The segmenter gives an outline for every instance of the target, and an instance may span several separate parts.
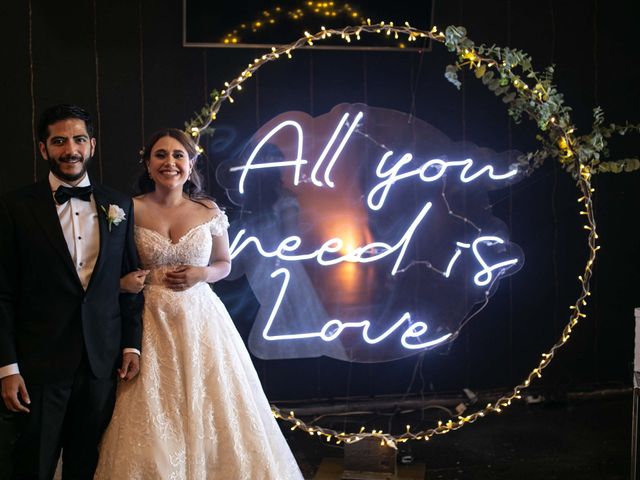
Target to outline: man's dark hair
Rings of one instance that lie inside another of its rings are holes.
[[[38,140],[45,143],[49,135],[49,126],[59,121],[67,119],[76,119],[83,120],[86,126],[87,133],[91,139],[93,136],[93,124],[89,113],[83,108],[77,105],[67,104],[63,104],[49,107],[41,114],[38,125]]]

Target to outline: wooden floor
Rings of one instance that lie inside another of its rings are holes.
[[[415,463],[407,466],[399,465],[399,479],[442,480],[565,480],[569,479],[592,480],[628,480],[630,468],[632,399],[630,392],[610,397],[576,401],[546,402],[534,405],[514,404],[501,414],[483,419],[458,431],[436,437],[428,442],[409,442],[399,445],[398,458],[409,455]],[[305,478],[311,480],[340,479],[342,468],[342,451],[335,447],[328,447],[325,442],[298,432],[285,432]]]
[[[630,468],[632,395],[630,390],[626,393],[582,400],[547,401],[529,406],[523,402],[512,405],[501,414],[485,418],[456,432],[436,437],[428,442],[409,442],[399,445],[398,458],[413,459],[410,465],[398,465],[398,480],[540,480],[569,479],[592,480],[628,480]],[[341,478],[343,452],[341,448],[298,431],[291,431],[284,425],[283,430],[306,480],[336,480]],[[3,474],[9,460],[1,454],[7,453],[5,439],[0,439],[0,479],[6,478]],[[373,417],[368,421],[359,416],[358,421],[370,428],[382,428]],[[410,424],[417,425],[420,419],[414,418]]]

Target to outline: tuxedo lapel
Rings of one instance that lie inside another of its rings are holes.
[[[87,289],[88,292],[94,279],[99,273],[104,264],[106,255],[105,253],[109,239],[109,231],[107,218],[106,214],[103,210],[103,208],[108,209],[109,199],[99,184],[93,184],[93,195],[97,210],[99,230],[99,252]]]
[[[49,183],[47,178],[35,184],[32,193],[27,200],[37,222],[43,230],[45,236],[49,241],[54,249],[61,257],[66,267],[79,284],[81,284],[73,263],[62,229]]]

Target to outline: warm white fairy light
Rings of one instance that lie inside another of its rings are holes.
[[[550,363],[558,350],[569,340],[571,331],[586,314],[582,311],[587,305],[587,298],[590,294],[589,286],[594,262],[598,251],[596,225],[592,198],[594,190],[591,184],[592,173],[589,167],[579,162],[574,154],[574,128],[559,125],[556,117],[551,115],[544,129],[558,140],[560,162],[573,162],[578,172],[577,185],[582,195],[577,201],[583,203],[581,215],[586,217],[587,242],[589,250],[587,262],[583,272],[578,278],[581,292],[577,300],[570,308],[569,320],[557,342],[542,357],[538,364],[521,383],[494,403],[489,403],[482,409],[465,416],[459,416],[444,423],[439,420],[436,427],[414,432],[409,429],[399,436],[375,430],[371,433],[364,432],[364,427],[357,433],[338,432],[332,429],[307,424],[295,416],[294,411],[284,415],[277,406],[271,406],[275,417],[293,424],[291,430],[299,429],[330,441],[335,440],[336,444],[351,443],[370,437],[378,438],[382,444],[396,449],[397,443],[412,440],[429,441],[433,436],[449,433],[486,416],[490,413],[500,413],[514,401],[520,399],[522,391],[530,386],[532,381],[542,376],[542,372]],[[230,95],[235,90],[241,90],[241,84],[265,64],[278,59],[283,55],[290,59],[294,50],[334,35],[339,36],[349,43],[352,35],[359,39],[362,32],[398,36],[407,36],[409,42],[420,38],[427,38],[443,44],[446,36],[434,26],[428,32],[410,26],[408,22],[401,26],[383,22],[374,25],[369,18],[364,24],[338,29],[323,29],[315,34],[305,33],[303,37],[286,46],[272,48],[271,52],[250,63],[240,76],[230,82],[225,83],[225,87],[210,106],[210,113],[203,124],[194,126],[189,132],[197,139],[217,117],[217,113],[224,101],[234,102]],[[502,71],[520,94],[526,95],[532,104],[540,104],[548,100],[548,94],[540,84],[529,86],[522,78],[516,81],[516,75],[506,63],[502,61]],[[467,66],[471,69],[497,69],[499,59],[479,55],[475,50],[456,48],[456,54],[461,61],[458,66]],[[539,121],[535,111],[527,111],[534,121]],[[299,10],[296,14],[303,17],[303,12]],[[307,2],[310,7],[315,2]]]

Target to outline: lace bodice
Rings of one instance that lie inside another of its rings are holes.
[[[193,227],[175,243],[170,239],[154,230],[139,226],[135,226],[135,240],[143,268],[152,270],[147,280],[151,283],[158,283],[162,273],[166,268],[178,265],[206,266],[209,262],[212,248],[212,236],[219,236],[228,228],[229,224],[226,214],[221,211],[217,216],[206,222]]]

